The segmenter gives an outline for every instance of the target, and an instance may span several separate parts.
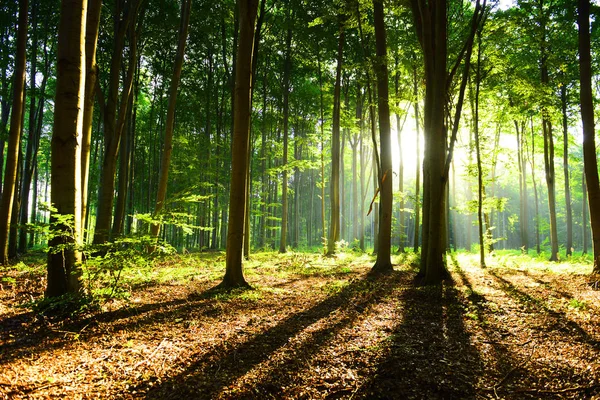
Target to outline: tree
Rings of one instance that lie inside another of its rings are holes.
[[[78,293],[80,289],[80,269],[81,255],[77,247],[81,242],[81,148],[85,86],[85,39],[87,0],[62,0],[58,39],[58,61],[53,131],[52,135],[51,194],[52,205],[55,209],[51,216],[51,221],[56,225],[54,234],[49,244],[51,248],[48,258],[48,275],[46,293],[46,297],[54,297],[69,293]]]
[[[180,79],[184,56],[191,10],[191,4],[192,0],[182,0],[178,44],[169,91],[169,98],[167,112],[164,146],[161,161],[161,169],[159,174],[158,189],[154,211],[154,218],[157,218],[163,208],[166,197],[168,177],[173,146],[173,138],[175,111],[179,81]],[[151,226],[151,236],[157,239],[160,229],[160,224],[155,222]]]
[[[393,197],[392,172],[392,154],[388,86],[387,51],[383,4],[382,0],[373,0],[376,44],[376,54],[377,58],[375,67],[377,76],[378,102],[379,125],[380,131],[380,170],[379,182],[381,201],[380,208],[379,239],[376,264],[372,267],[372,271],[381,272],[388,272],[393,270],[391,259],[391,236]]]
[[[248,283],[244,280],[242,265],[242,257],[247,186],[248,166],[247,160],[250,134],[251,90],[252,72],[252,61],[254,41],[254,33],[258,8],[258,0],[240,0],[238,4],[239,26],[239,38],[235,69],[234,123],[233,128],[231,175],[230,184],[229,215],[226,255],[226,270],[224,278],[219,286],[226,289],[238,287],[249,287]]]
[[[9,138],[3,184],[2,198],[0,204],[0,262],[5,265],[8,264],[9,259],[8,248],[8,241],[10,228],[9,224],[13,210],[13,205],[17,183],[17,171],[19,159],[22,124],[24,95],[27,34],[28,4],[28,0],[19,0],[19,11],[17,35],[16,63],[14,76],[12,109],[10,125]]]
[[[332,160],[331,164],[330,195],[330,204],[331,208],[330,215],[330,225],[329,234],[327,242],[327,255],[331,256],[335,254],[336,250],[335,246],[339,238],[340,230],[340,209],[339,188],[340,178],[339,174],[340,170],[340,123],[341,81],[343,58],[343,53],[345,38],[345,30],[343,24],[342,15],[339,15],[339,36],[337,60],[334,93],[334,103],[333,107],[331,153]]]
[[[578,0],[579,54],[580,82],[580,105],[583,128],[583,148],[585,177],[589,202],[589,208],[592,231],[593,254],[593,266],[592,273],[600,275],[600,206],[600,186],[596,153],[593,102],[590,39],[590,0]]]

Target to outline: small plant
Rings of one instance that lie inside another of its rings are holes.
[[[576,310],[581,311],[586,310],[588,307],[587,303],[584,301],[582,301],[574,298],[569,301],[569,307],[570,307]]]

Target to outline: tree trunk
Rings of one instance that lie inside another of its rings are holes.
[[[249,287],[243,276],[242,257],[247,183],[246,185],[248,161],[247,163],[250,131],[251,104],[251,94],[250,85],[252,78],[252,61],[254,41],[254,33],[258,8],[258,0],[240,0],[238,4],[239,14],[239,41],[237,51],[235,74],[235,87],[234,126],[233,130],[231,176],[226,258],[226,271],[223,281],[219,286],[227,289],[235,287]]]
[[[127,107],[132,89],[136,56],[136,37],[134,28],[130,36],[129,62],[126,79],[124,83],[117,115],[117,108],[119,84],[125,37],[130,25],[135,25],[135,19],[140,1],[132,0],[126,9],[123,18],[115,18],[115,43],[111,63],[107,100],[104,110],[104,150],[101,174],[101,179],[98,202],[98,211],[96,221],[94,237],[94,244],[100,244],[105,243],[109,237],[112,219],[117,157],[124,125]],[[120,7],[117,7],[117,16],[121,14]]]
[[[4,173],[2,196],[0,204],[0,261],[3,265],[7,265],[9,260],[8,248],[10,224],[13,208],[13,203],[15,199],[17,171],[19,159],[21,136],[23,117],[24,89],[25,83],[27,34],[28,0],[19,0],[19,10],[17,36],[17,45],[15,59],[15,68],[13,86],[13,95],[10,128],[6,157],[6,165]]]
[[[416,131],[416,164],[415,195],[414,208],[415,206],[415,222],[413,244],[413,250],[415,254],[419,251],[420,212],[420,206],[421,170],[420,151],[421,153],[420,144],[420,128],[419,105],[417,73],[417,67],[415,63],[413,66],[413,87],[414,103],[413,103]]]
[[[567,238],[566,243],[566,257],[572,256],[573,246],[572,210],[569,171],[569,167],[568,163],[569,159],[569,143],[567,109],[567,96],[566,85],[561,85],[561,104],[563,119],[562,118],[563,128],[563,167],[565,191],[566,217]]]
[[[291,45],[292,33],[291,20],[288,19],[288,26],[286,38],[286,52],[284,64],[283,83],[283,155],[282,164],[283,168],[282,189],[282,199],[281,203],[282,207],[281,236],[280,235],[279,253],[286,253],[288,220],[288,149],[289,127],[289,101],[290,83],[291,61]],[[290,13],[288,10],[288,17]]]
[[[387,58],[386,35],[384,19],[384,10],[382,0],[373,0],[376,43],[376,53],[378,61],[375,67],[377,74],[378,106],[381,152],[380,150],[382,176],[380,182],[380,212],[379,237],[379,245],[376,262],[372,268],[373,272],[388,272],[393,270],[391,259],[391,236],[393,201],[393,185],[391,133],[389,107]]]
[[[191,0],[182,0],[180,24],[178,38],[178,46],[170,85],[165,134],[164,149],[161,159],[161,168],[159,176],[158,190],[156,199],[156,203],[153,215],[156,219],[164,207],[164,203],[166,199],[166,195],[170,163],[173,146],[173,141],[174,121],[178,87],[180,79],[184,56],[191,9]],[[154,222],[151,226],[151,236],[157,239],[160,229],[160,224]]]
[[[84,106],[83,133],[81,153],[82,169],[81,167],[82,181],[82,224],[87,220],[90,155],[95,95],[96,85],[98,74],[98,68],[96,58],[96,53],[102,4],[102,0],[89,0],[86,21],[86,34],[85,41],[86,63],[85,95]]]
[[[54,118],[54,123],[51,146],[51,202],[56,210],[51,216],[51,221],[58,232],[50,241],[49,245],[47,286],[45,296],[54,297],[69,293],[79,293],[81,285],[80,281],[81,271],[79,265],[82,257],[77,247],[81,242],[81,148],[85,86],[85,40],[87,0],[62,0],[58,38],[58,62]],[[67,216],[72,218],[70,224],[62,221]]]
[[[400,193],[398,228],[399,235],[398,248],[399,253],[405,253],[405,216],[404,209],[405,205],[404,194],[404,166],[402,142],[402,135],[403,123],[401,126],[399,110],[400,105],[399,96],[400,96],[399,89],[399,79],[400,75],[397,71],[395,81],[396,111],[396,123],[398,147],[399,161],[398,184],[398,189]],[[404,118],[406,122],[407,113]]]
[[[592,232],[593,256],[593,274],[600,274],[600,189],[595,142],[594,116],[592,86],[591,82],[592,72],[591,68],[590,33],[589,23],[590,13],[590,0],[578,0],[579,51],[580,81],[580,93],[581,113],[583,128],[583,144],[585,176],[590,207],[590,217]]]
[[[539,209],[539,201],[538,196],[537,183],[535,175],[535,134],[533,126],[533,118],[530,119],[531,129],[531,154],[529,158],[531,166],[532,174],[532,179],[534,191],[535,211],[536,240],[536,251],[538,255],[541,253],[540,232]]]
[[[36,123],[38,110],[36,110],[36,95],[37,55],[38,42],[37,27],[37,9],[39,5],[37,1],[32,4],[31,18],[32,34],[32,45],[30,75],[30,101],[28,134],[26,154],[21,183],[21,205],[19,208],[19,234],[18,251],[24,254],[27,250],[27,232],[26,225],[28,221],[29,199],[30,188],[33,175],[33,168],[35,155],[34,152],[37,153],[37,148],[36,144],[39,140],[38,132]],[[44,99],[43,96],[43,91],[40,90],[40,111],[43,110]],[[45,71],[44,80],[46,79],[47,71]]]
[[[343,52],[345,37],[345,31],[342,22],[340,21],[337,61],[334,95],[333,118],[331,150],[332,155],[330,189],[331,218],[329,234],[327,242],[327,255],[331,256],[336,253],[336,243],[339,239],[340,221],[340,200],[339,196],[340,172],[340,106],[341,80],[343,57]]]

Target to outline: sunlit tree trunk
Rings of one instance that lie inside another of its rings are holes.
[[[563,168],[564,176],[565,194],[566,216],[566,226],[567,230],[566,247],[566,256],[568,257],[572,255],[573,241],[573,229],[572,225],[573,223],[570,185],[569,168],[568,162],[569,160],[569,141],[568,128],[567,105],[567,96],[566,85],[561,85],[561,97],[563,133]]]
[[[399,253],[405,253],[405,216],[404,209],[405,205],[404,196],[404,166],[402,142],[402,126],[400,120],[400,116],[399,109],[400,105],[399,80],[400,74],[396,71],[395,84],[396,110],[395,114],[396,116],[396,124],[398,147],[399,161],[398,184],[398,189],[400,193],[399,211],[398,226],[399,230],[398,249]],[[404,117],[406,122],[406,117],[408,113]]]
[[[6,153],[6,165],[4,173],[2,196],[0,203],[0,262],[5,265],[9,263],[9,251],[8,247],[10,226],[9,223],[11,220],[17,187],[17,171],[19,159],[22,126],[23,120],[23,109],[25,80],[27,35],[28,0],[19,0],[19,10],[17,34],[17,45],[15,59],[15,66],[13,84],[12,109],[8,142]]]
[[[98,68],[96,58],[96,53],[102,4],[102,0],[90,0],[88,6],[86,21],[86,37],[85,41],[86,61],[85,97],[84,104],[83,136],[82,141],[81,156],[82,166],[81,170],[82,180],[82,223],[84,224],[87,219],[88,205],[88,196],[89,174],[92,127],[94,110],[96,83],[98,75]]]
[[[292,34],[291,21],[288,20],[288,26],[286,38],[286,52],[284,64],[283,87],[283,155],[282,164],[283,168],[282,189],[282,213],[281,232],[279,248],[280,253],[286,253],[287,238],[288,216],[288,150],[289,128],[289,101],[290,83],[291,61],[291,44]]]
[[[578,0],[579,51],[580,83],[580,93],[581,113],[583,128],[583,144],[585,176],[590,207],[590,218],[592,231],[593,257],[593,274],[600,274],[600,187],[595,142],[594,114],[593,101],[590,38],[590,0]]]
[[[419,251],[420,211],[421,168],[420,153],[420,129],[419,104],[417,72],[417,68],[416,63],[413,66],[413,90],[414,102],[413,104],[416,130],[416,168],[415,191],[415,222],[413,244],[413,250],[415,254]]]
[[[30,80],[30,96],[29,121],[27,145],[25,160],[21,182],[21,204],[19,208],[19,236],[18,251],[24,254],[27,250],[27,232],[26,225],[28,221],[29,197],[35,162],[35,157],[37,153],[40,132],[37,128],[36,122],[38,114],[43,112],[44,96],[43,91],[40,87],[40,100],[36,103],[36,86],[37,64],[38,35],[37,10],[39,4],[36,0],[32,5],[31,15],[32,37],[31,59],[29,76]],[[48,71],[44,71],[44,81]]]
[[[376,262],[371,271],[384,272],[393,271],[391,260],[391,237],[393,202],[392,155],[391,135],[389,105],[388,82],[387,52],[383,0],[373,0],[376,44],[376,53],[378,62],[375,67],[377,76],[379,127],[380,131],[381,161],[381,167],[382,175],[380,179],[380,205],[379,244]]]
[[[336,243],[339,239],[340,221],[340,209],[339,188],[340,178],[339,174],[340,168],[340,106],[341,80],[343,56],[343,52],[345,37],[345,30],[340,22],[336,73],[334,93],[333,120],[331,150],[332,155],[330,188],[330,202],[331,206],[330,213],[331,220],[327,245],[327,255],[334,255],[336,252]]]
[[[527,146],[525,138],[525,127],[524,123],[519,124],[518,120],[514,120],[514,122],[517,138],[517,152],[519,176],[520,200],[520,215],[519,219],[520,231],[520,245],[523,252],[527,253],[529,247],[528,240],[528,203],[527,186],[526,163],[526,150]]]
[[[59,225],[54,227],[59,231],[49,242],[47,287],[45,294],[48,298],[66,294],[80,292],[80,269],[81,255],[76,246],[81,243],[81,146],[83,123],[83,114],[85,90],[85,40],[87,0],[62,0],[58,39],[58,58],[54,120],[51,148],[51,201],[55,209],[51,216],[51,222]],[[58,219],[71,216],[72,224],[65,224]]]
[[[220,287],[227,288],[249,286],[243,277],[242,260],[246,197],[247,162],[250,132],[252,65],[255,26],[258,8],[258,0],[240,0],[238,4],[239,18],[239,37],[235,69],[234,124],[233,132],[229,211],[226,257],[226,272]]]
[[[532,179],[534,191],[535,211],[536,242],[536,250],[537,254],[541,254],[540,231],[539,206],[539,200],[537,187],[537,183],[535,175],[535,132],[533,126],[533,118],[530,118],[531,130],[531,153],[529,158],[531,166],[532,174]]]

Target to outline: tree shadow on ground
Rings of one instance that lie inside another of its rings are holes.
[[[392,277],[372,278],[362,278],[352,281],[337,292],[309,309],[292,314],[276,325],[256,335],[241,335],[231,341],[226,341],[218,344],[208,351],[204,350],[197,352],[197,358],[186,365],[182,365],[179,372],[154,387],[148,387],[146,382],[136,388],[137,392],[147,392],[147,398],[176,399],[184,398],[207,399],[214,398],[229,385],[255,368],[269,363],[274,354],[289,344],[301,334],[303,335],[291,351],[284,351],[271,367],[267,365],[268,375],[258,382],[240,393],[236,394],[235,398],[264,398],[268,396],[277,398],[282,385],[293,384],[295,368],[301,368],[311,356],[329,341],[338,331],[352,324],[368,306],[375,303],[392,291],[395,283],[405,273],[395,272]],[[305,332],[306,328],[332,317],[331,323],[325,323],[322,328],[309,332]]]
[[[442,284],[433,286],[419,286],[414,284],[403,291],[398,303],[403,309],[402,318],[392,333],[387,354],[380,361],[374,376],[360,388],[355,397],[368,399],[463,399],[475,397],[475,384],[482,370],[482,360],[476,350],[470,343],[470,337],[463,324],[463,310],[457,295],[457,290],[452,281],[448,280]]]

